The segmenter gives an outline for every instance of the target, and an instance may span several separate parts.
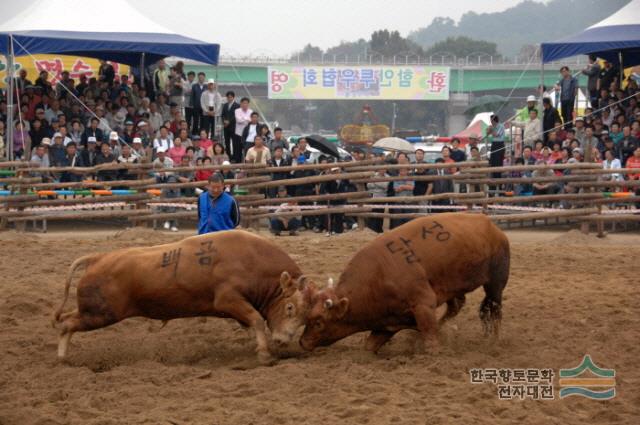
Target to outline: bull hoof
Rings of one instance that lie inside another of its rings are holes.
[[[276,364],[277,362],[277,358],[272,355],[271,353],[263,351],[259,351],[261,352],[258,352],[258,362],[263,366],[272,366]]]

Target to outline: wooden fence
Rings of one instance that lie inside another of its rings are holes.
[[[588,231],[592,222],[602,234],[605,223],[624,224],[640,221],[640,181],[605,180],[609,175],[623,176],[640,173],[640,169],[603,170],[601,164],[587,163],[491,167],[485,162],[471,162],[447,164],[385,164],[374,160],[334,164],[311,164],[273,168],[252,164],[235,164],[224,166],[175,167],[170,172],[213,170],[234,172],[236,177],[225,181],[234,191],[240,206],[244,226],[257,227],[266,224],[266,219],[275,217],[345,215],[356,218],[361,229],[366,225],[366,219],[408,219],[445,210],[474,212],[487,214],[498,223],[545,223],[581,223],[583,231]],[[197,197],[192,190],[205,188],[207,182],[201,181],[158,183],[153,174],[158,171],[152,164],[106,164],[94,167],[42,167],[26,162],[3,162],[0,185],[0,228],[12,225],[23,231],[27,222],[46,224],[50,220],[121,219],[143,226],[161,220],[197,220]],[[402,180],[430,183],[437,181],[451,181],[458,190],[453,192],[412,196],[390,196],[372,197],[366,183],[403,181]],[[513,186],[551,183],[562,190],[552,194],[514,194]],[[355,191],[344,193],[319,193],[318,187],[331,180],[350,180]],[[302,185],[311,189],[311,193],[279,199],[267,197],[277,186],[298,187]],[[89,178],[104,170],[126,170],[133,180],[97,181]],[[66,172],[85,177],[83,181],[64,183],[42,181],[42,175]],[[301,211],[275,212],[281,202],[298,203]],[[274,180],[274,176],[301,171],[309,175]],[[168,196],[169,191],[183,191],[179,197]],[[396,175],[403,169],[409,169],[411,176]],[[444,169],[447,173],[442,176],[435,171]],[[495,178],[495,173],[502,173],[502,178]]]

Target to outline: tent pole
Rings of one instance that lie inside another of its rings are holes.
[[[7,70],[6,74],[8,78],[7,83],[7,123],[6,127],[7,135],[7,141],[6,145],[7,153],[7,159],[11,162],[14,158],[14,123],[13,123],[15,114],[14,111],[14,82],[15,84],[14,75],[14,60],[13,37],[10,33],[9,38],[9,49],[7,57]],[[28,157],[29,156],[25,151],[24,155]]]
[[[622,90],[624,78],[624,72],[623,55],[622,51],[618,51],[619,59],[619,72],[620,70],[618,89]]]
[[[145,89],[145,74],[144,70],[145,62],[145,53],[142,53],[140,59],[140,87],[141,89]]]
[[[544,61],[542,55],[542,50],[541,53],[541,61],[540,82],[538,108],[538,115],[540,118],[540,134],[542,135],[544,131],[544,123],[543,125],[544,119],[543,99],[544,93]]]

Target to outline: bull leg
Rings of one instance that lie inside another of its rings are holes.
[[[480,306],[479,314],[483,324],[485,337],[493,334],[494,338],[499,338],[499,334],[502,316],[502,293],[508,281],[510,264],[509,247],[505,246],[502,251],[497,254],[492,264],[489,282],[483,286],[486,295]]]
[[[451,299],[447,301],[447,308],[446,313],[440,320],[440,325],[446,321],[451,319],[457,315],[464,305],[466,300],[465,295],[462,295]]]
[[[104,327],[116,322],[118,321],[109,316],[92,315],[82,314],[76,310],[65,315],[66,317],[62,322],[60,336],[59,334],[58,355],[58,359],[64,359],[67,353],[70,340],[73,333],[80,331],[88,331]]]
[[[265,365],[270,365],[274,363],[275,359],[271,354],[268,347],[268,339],[266,333],[266,322],[257,310],[243,298],[237,295],[232,296],[220,296],[215,299],[214,304],[215,310],[226,314],[235,319],[243,325],[251,328],[255,331],[257,347],[256,350],[259,362]]]
[[[396,332],[388,331],[382,330],[384,331],[372,331],[367,338],[365,342],[365,349],[373,352],[374,354],[378,352],[381,347],[391,339]]]
[[[425,342],[432,348],[437,349],[438,345],[437,334],[438,330],[437,307],[437,296],[431,287],[427,283],[427,288],[417,297],[412,309],[418,330],[420,331]],[[424,283],[421,284],[424,288]]]

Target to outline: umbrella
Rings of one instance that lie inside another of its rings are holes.
[[[403,152],[414,152],[415,150],[414,146],[409,142],[403,139],[396,137],[387,137],[379,140],[374,143],[372,147],[380,148],[386,150],[398,151]]]
[[[328,140],[324,137],[319,135],[313,135],[305,137],[309,145],[314,148],[326,154],[339,158],[340,154],[338,150],[336,145]]]
[[[476,98],[469,107],[463,112],[467,115],[474,115],[479,113],[484,112],[495,110],[500,110],[504,104],[508,103],[508,99],[502,96],[496,95],[486,95]]]

